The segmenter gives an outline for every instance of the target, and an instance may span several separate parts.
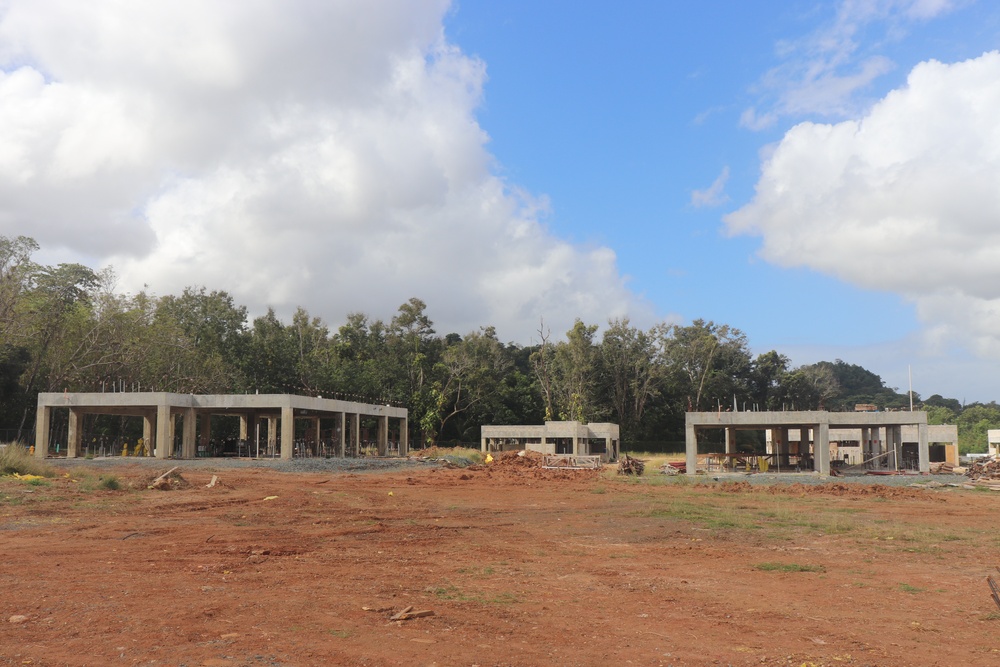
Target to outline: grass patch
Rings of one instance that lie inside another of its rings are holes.
[[[54,469],[42,460],[32,456],[24,446],[18,443],[11,443],[0,450],[0,475],[12,475],[16,473],[22,475],[37,475],[51,478],[55,473]]]
[[[122,485],[118,478],[114,476],[101,477],[98,483],[98,487],[103,490],[109,490],[113,491],[122,489]]]
[[[910,585],[906,583],[901,583],[898,585],[898,589],[903,592],[914,594],[926,591],[926,589],[921,588]]]
[[[435,588],[431,591],[438,599],[465,602],[476,602],[482,604],[513,604],[522,601],[519,597],[513,593],[507,592],[500,593],[489,597],[479,594],[475,595],[468,594],[451,584]]]
[[[417,450],[411,453],[434,459],[445,459],[452,463],[461,467],[474,464],[482,464],[484,461],[484,453],[477,449],[458,447],[448,448],[435,446],[421,450]]]
[[[825,567],[818,565],[790,563],[768,562],[756,564],[755,569],[768,572],[826,572]]]

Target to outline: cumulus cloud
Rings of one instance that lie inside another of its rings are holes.
[[[83,4],[69,0],[11,0],[0,12],[0,235],[30,234],[47,248],[113,263],[125,289],[175,294],[188,284],[227,290],[258,313],[270,305],[287,314],[298,304],[336,324],[351,310],[388,318],[411,295],[424,299],[441,330],[466,331],[491,322],[505,336],[526,342],[542,317],[557,331],[568,329],[576,316],[595,322],[647,309],[628,289],[610,248],[577,246],[554,237],[543,224],[547,203],[498,177],[475,114],[482,100],[487,66],[449,43],[442,27],[448,0],[388,0],[378,3],[245,0],[237,3],[196,0],[132,3],[98,0]]]
[[[994,52],[951,65],[929,60],[913,68],[905,87],[892,91],[860,119],[834,124],[803,123],[790,129],[764,163],[753,201],[724,218],[729,233],[759,235],[762,239],[761,256],[779,266],[804,266],[868,289],[893,291],[912,301],[924,325],[926,352],[942,351],[957,344],[985,357],[1000,358],[1000,129],[995,111],[1000,107],[1000,53]]]

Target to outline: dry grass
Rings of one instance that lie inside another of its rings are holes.
[[[48,477],[54,476],[55,472],[51,466],[29,454],[28,450],[22,445],[18,443],[12,443],[0,448],[0,475],[11,475],[15,473],[22,475],[38,475]]]

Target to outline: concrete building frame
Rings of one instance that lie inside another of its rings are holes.
[[[578,421],[546,421],[544,425],[485,425],[481,427],[481,452],[493,452],[524,449],[545,454],[600,455],[605,462],[617,460],[620,446],[620,430],[618,424],[608,423],[596,423],[584,424]],[[599,451],[597,447],[592,447],[591,440],[600,440],[604,442],[603,451]]]
[[[811,457],[813,470],[824,475],[830,475],[830,429],[861,429],[863,440],[871,444],[877,442],[885,451],[878,454],[891,453],[898,462],[902,457],[902,426],[915,426],[917,437],[918,470],[924,473],[929,472],[929,457],[927,413],[921,411],[883,412],[775,411],[771,412],[687,412],[685,420],[686,465],[688,474],[696,474],[698,459],[698,433],[719,428],[725,431],[725,454],[736,454],[736,432],[740,430],[771,431],[776,455],[783,456],[788,454],[788,431],[794,429],[800,430],[800,442],[812,440]],[[876,429],[885,434],[883,438],[869,437]]]
[[[210,440],[211,415],[237,416],[240,420],[240,439],[247,440],[252,426],[266,419],[268,452],[280,444],[280,459],[293,459],[296,420],[310,420],[318,441],[320,419],[338,419],[339,440],[337,450],[339,456],[360,455],[360,421],[363,416],[377,419],[377,450],[380,456],[388,453],[389,418],[399,421],[399,456],[408,452],[408,412],[406,408],[285,394],[228,394],[202,395],[159,392],[85,393],[39,393],[37,406],[35,456],[44,459],[50,450],[50,427],[54,410],[68,410],[68,420],[66,456],[71,459],[80,456],[83,415],[94,414],[139,417],[143,418],[143,438],[153,456],[163,459],[174,457],[174,431],[177,418],[181,418],[181,459],[195,458]]]
[[[831,447],[831,462],[840,458],[847,461],[847,465],[859,465],[869,453],[880,452],[883,442],[888,442],[888,436],[883,429],[873,428],[866,429],[858,428],[849,429],[831,428],[829,432]],[[956,425],[927,425],[927,434],[930,463],[942,462],[955,466],[959,466],[958,435]],[[919,429],[913,425],[901,425],[900,436],[905,458],[906,449],[916,450],[919,445]],[[793,429],[786,434],[789,445],[798,446],[801,439],[801,432]],[[778,449],[773,441],[772,431],[767,432],[767,450],[770,454]],[[884,459],[885,467],[895,467],[894,453],[890,451]]]

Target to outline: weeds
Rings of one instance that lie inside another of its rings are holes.
[[[772,572],[825,572],[825,566],[817,565],[790,563],[766,562],[755,565],[755,569],[763,571]]]
[[[37,475],[51,478],[55,474],[53,468],[42,461],[29,454],[28,450],[18,443],[12,443],[0,450],[0,475],[11,475],[15,473],[22,475]]]
[[[914,594],[926,591],[926,589],[915,587],[906,583],[901,583],[898,585],[898,589],[903,592]]]
[[[112,491],[121,489],[123,487],[117,477],[113,476],[101,477],[98,484],[99,488]]]

